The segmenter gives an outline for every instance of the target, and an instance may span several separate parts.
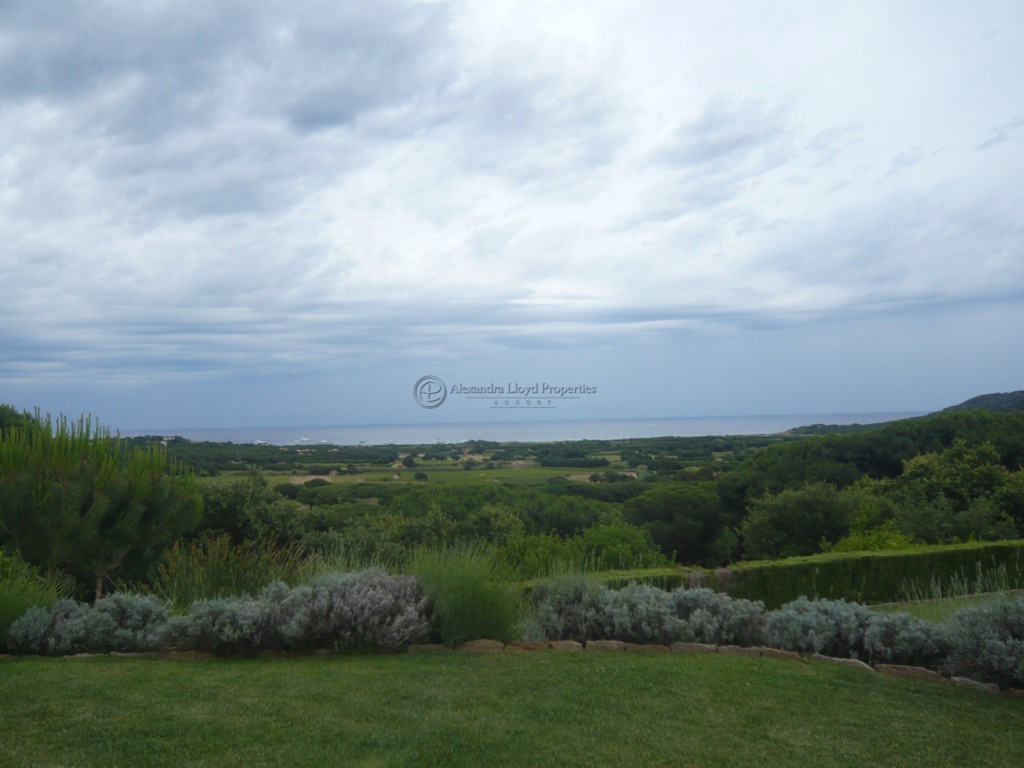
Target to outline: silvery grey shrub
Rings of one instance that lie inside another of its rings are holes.
[[[763,642],[767,614],[761,602],[733,598],[706,588],[691,589],[684,587],[668,592],[653,586],[634,583],[616,592],[583,577],[564,576],[545,581],[535,587],[532,594],[535,620],[549,639],[571,639],[583,642],[589,639],[613,639],[636,642],[670,643],[676,640],[722,644],[756,645]]]
[[[811,600],[802,596],[771,613],[768,618],[766,634],[767,643],[773,647],[805,653],[815,653],[836,657],[859,657],[863,644],[864,632],[871,612],[863,606],[843,600]]]
[[[944,630],[925,620],[903,613],[890,613],[873,612],[864,633],[864,660],[870,663],[882,663],[934,667],[938,665],[946,650],[947,642]]]
[[[671,592],[675,605],[675,614],[681,621],[679,641],[725,645],[754,646],[764,644],[767,615],[764,605],[759,601],[733,598],[726,594],[705,588],[690,588],[680,587]]]
[[[874,611],[865,606],[843,600],[811,600],[801,597],[768,614],[767,643],[774,647],[806,653],[818,653],[829,656],[857,658],[868,663],[891,663],[909,665],[935,666],[941,658],[945,648],[944,631],[921,619],[905,614],[890,614]]]
[[[944,625],[949,648],[943,663],[944,670],[952,675],[969,677],[985,682],[993,682],[1005,687],[1024,687],[1024,596],[1015,599],[961,609],[952,615]]]
[[[142,651],[163,647],[167,640],[168,611],[165,605],[155,597],[126,593],[114,593],[103,598],[93,607],[68,599],[63,599],[50,608],[32,608],[10,627],[8,641],[12,650],[57,655],[85,652]]]
[[[296,588],[282,603],[283,614],[287,617],[284,633],[288,647],[324,647],[338,649],[361,647],[396,648],[426,639],[430,633],[429,603],[418,581],[412,576],[392,576],[380,570],[374,569],[358,574],[338,574],[322,577],[307,587]]]
[[[585,577],[572,575],[565,575],[551,578],[534,586],[530,596],[534,612],[534,619],[546,638],[556,640],[574,640],[581,643],[589,639],[589,630],[586,613],[594,597],[607,589],[603,586]]]
[[[284,648],[295,650],[318,648],[341,650],[356,648],[396,648],[423,640],[430,632],[429,605],[418,582],[409,576],[391,576],[378,569],[355,574],[336,574],[323,577],[312,583],[290,589],[280,582],[269,585],[257,597],[202,601],[194,604],[184,635],[190,647],[225,652]]]
[[[587,628],[587,639],[612,639],[640,643],[670,643],[679,637],[682,622],[675,616],[673,596],[664,590],[650,585],[632,583],[620,590],[604,590],[591,597],[585,612],[585,620]]]

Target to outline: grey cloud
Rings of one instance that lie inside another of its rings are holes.
[[[784,109],[767,110],[763,104],[747,101],[735,107],[722,99],[715,99],[706,104],[701,116],[677,129],[674,145],[663,152],[660,159],[694,170],[713,165],[719,167],[723,164],[730,166],[745,165],[757,170],[772,165],[771,159],[780,145],[788,141],[789,130]]]
[[[651,164],[673,171],[672,181],[661,190],[663,201],[652,206],[655,220],[667,220],[693,211],[712,209],[733,200],[749,182],[785,164],[796,156],[797,150],[785,107],[769,108],[758,102],[749,100],[735,106],[720,97],[707,102],[701,117],[677,128],[670,146],[664,148],[652,157]]]
[[[992,129],[986,140],[975,147],[976,150],[986,150],[1013,140],[1017,137],[1024,138],[1024,118],[1019,118]]]

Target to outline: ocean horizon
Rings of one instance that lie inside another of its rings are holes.
[[[512,422],[423,423],[413,424],[264,427],[215,427],[138,430],[123,430],[119,433],[124,437],[152,435],[180,437],[195,442],[288,445],[311,443],[339,445],[426,445],[435,443],[456,444],[479,440],[498,442],[552,442],[572,440],[735,435],[775,434],[799,427],[817,424],[842,425],[881,423],[926,415],[927,412],[891,412],[885,413],[817,414],[570,420],[543,420]]]

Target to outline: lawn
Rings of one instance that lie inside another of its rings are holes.
[[[232,766],[285,765],[429,766],[858,766],[1011,766],[1024,764],[1024,701],[930,683],[896,679],[829,664],[729,656],[545,651],[492,654],[440,654],[171,662],[108,658],[0,660],[0,764],[43,766]]]
[[[904,612],[935,623],[940,623],[957,611],[965,608],[995,603],[1024,596],[1024,590],[1011,590],[1003,592],[956,596],[881,604],[870,606],[874,610],[893,613]]]

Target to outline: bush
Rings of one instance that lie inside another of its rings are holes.
[[[603,590],[593,595],[587,606],[585,618],[587,629],[587,639],[612,639],[640,643],[656,643],[669,644],[679,637],[681,622],[674,613],[675,603],[670,593],[652,586],[633,583],[621,590]]]
[[[633,583],[620,590],[611,590],[589,579],[566,576],[549,580],[535,586],[531,595],[536,622],[549,639],[570,639],[582,642],[592,639],[612,639],[635,642],[668,644],[676,640],[717,644],[757,645],[763,642],[766,619],[764,606],[756,602],[732,599],[727,595],[706,589],[678,588],[670,592],[651,585]]]
[[[420,584],[410,576],[391,576],[379,570],[373,570],[358,574],[336,574],[320,578],[311,585],[296,588],[280,602],[282,615],[288,621],[281,626],[285,645],[293,649],[314,647],[340,650],[354,648],[396,648],[426,639],[430,632],[429,605]],[[284,585],[278,585],[274,588],[280,593]]]
[[[857,658],[868,663],[889,663],[933,666],[938,662],[944,649],[943,633],[924,620],[905,614],[882,614],[848,601],[812,600],[802,597],[769,614],[766,631],[766,642],[773,647],[805,653],[814,653],[843,658]]]
[[[964,676],[987,682],[993,682],[1005,687],[1009,686],[1024,687],[1024,597],[962,609],[952,615],[944,626],[949,649],[943,667],[951,675]]]
[[[738,597],[761,600],[770,608],[778,608],[802,595],[810,597],[853,600],[868,603],[896,602],[904,596],[908,584],[928,584],[932,579],[945,583],[966,573],[975,573],[979,567],[987,571],[1006,570],[1007,587],[1012,589],[1024,587],[1024,540],[921,547],[865,553],[832,553],[789,560],[739,564],[730,568],[695,572],[705,585]]]
[[[419,580],[429,599],[433,610],[433,625],[436,638],[443,642],[453,644],[484,637],[508,642],[515,639],[517,626],[522,616],[522,602],[511,573],[491,552],[473,547],[420,550],[414,555],[411,570]]]
[[[565,575],[552,578],[533,587],[531,594],[534,619],[546,637],[550,639],[569,639],[584,643],[589,636],[586,612],[592,599],[606,588],[585,577],[569,575]]]
[[[153,593],[172,604],[176,611],[185,612],[195,601],[256,594],[268,584],[279,580],[290,584],[300,580],[305,573],[304,547],[297,545],[280,546],[273,540],[245,541],[235,546],[228,534],[204,536],[190,543],[176,543],[166,554],[157,568],[152,584]]]
[[[31,566],[26,563],[16,554],[8,555],[0,552],[0,648],[4,647],[8,629],[12,623],[33,606],[46,607],[53,605],[59,598],[70,596],[75,589],[74,578],[58,572],[46,577],[39,576]]]
[[[682,621],[681,632],[677,639],[682,641],[729,645],[756,646],[764,642],[767,617],[763,603],[731,598],[725,594],[702,588],[677,588],[671,594],[675,604],[675,614]]]
[[[368,648],[396,648],[425,639],[430,631],[428,604],[418,583],[410,577],[388,575],[380,571],[367,571],[359,574],[335,574],[293,589],[279,582],[266,587],[258,596],[197,602],[181,629],[181,636],[190,647],[221,652],[246,652],[262,649],[289,649],[330,648],[336,650]]]
[[[9,628],[8,641],[12,650],[57,655],[85,652],[132,652],[154,650],[163,647],[169,638],[168,612],[165,605],[155,597],[124,593],[114,593],[98,601],[94,607],[65,598],[50,608],[32,608]]]

